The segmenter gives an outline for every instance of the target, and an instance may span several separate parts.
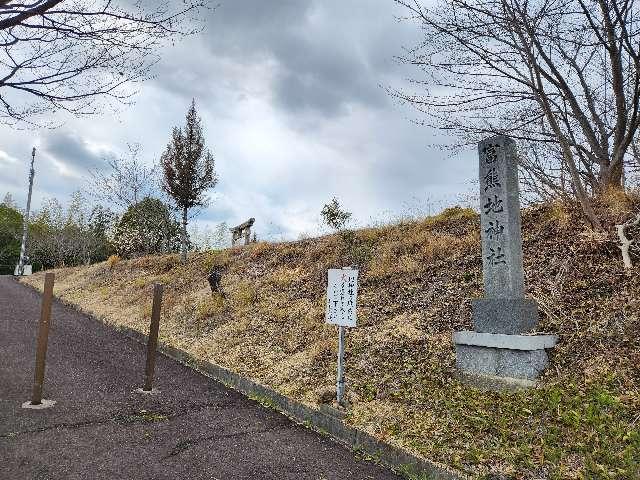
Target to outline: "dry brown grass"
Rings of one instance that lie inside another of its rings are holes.
[[[107,266],[111,269],[122,259],[117,255],[110,255],[106,261]]]
[[[348,421],[384,439],[432,459],[475,473],[493,473],[519,478],[634,478],[634,459],[640,458],[637,409],[640,404],[640,280],[636,269],[625,273],[613,233],[592,236],[573,205],[558,204],[530,209],[523,216],[527,294],[539,302],[542,317],[539,330],[558,333],[561,338],[541,388],[518,394],[498,394],[475,391],[455,381],[455,357],[451,340],[451,331],[470,328],[470,299],[482,296],[479,220],[474,212],[456,207],[427,220],[356,231],[348,246],[340,235],[280,244],[260,243],[241,248],[192,255],[183,267],[174,256],[152,257],[57,271],[55,294],[109,322],[147,331],[153,282],[165,283],[160,339],[272,387],[299,400],[313,404],[329,398],[334,386],[337,342],[335,328],[324,324],[326,269],[351,264],[355,256],[362,261],[357,327],[347,334],[347,393],[352,406]],[[613,197],[595,206],[612,219],[627,216],[639,205],[638,199]],[[211,294],[205,276],[213,266],[224,268],[222,283],[224,297]],[[24,280],[38,287],[43,282],[41,273]]]

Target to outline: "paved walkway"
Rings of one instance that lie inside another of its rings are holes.
[[[31,479],[173,479],[297,479],[395,479],[400,478],[380,466],[355,459],[353,452],[315,433],[166,357],[159,355],[156,370],[156,385],[162,394],[151,396],[132,393],[141,384],[145,355],[143,346],[92,319],[54,301],[43,398],[57,400],[53,408],[38,411],[22,409],[20,404],[29,399],[33,379],[35,338],[40,306],[40,295],[7,276],[0,278],[0,479],[12,480]]]

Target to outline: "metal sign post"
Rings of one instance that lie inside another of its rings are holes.
[[[357,322],[356,311],[357,287],[358,271],[350,268],[345,268],[341,269],[332,269],[328,270],[327,304],[326,315],[326,323],[332,324],[338,326],[338,358],[336,392],[337,402],[340,405],[345,405],[345,377],[344,370],[345,364],[344,360],[345,346],[345,331],[346,327],[355,327]]]
[[[344,372],[344,348],[345,326],[339,326],[338,356],[337,377],[337,386],[336,390],[337,394],[337,402],[340,406],[344,404],[344,389],[345,385]]]

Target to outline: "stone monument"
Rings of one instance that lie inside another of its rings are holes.
[[[250,242],[251,228],[255,222],[255,218],[251,218],[243,223],[237,226],[230,229],[232,233],[232,246],[235,246],[237,241],[244,236],[244,245],[248,245]]]
[[[225,296],[221,286],[221,282],[223,274],[223,267],[219,266],[214,266],[207,277],[208,282],[212,293],[220,293],[223,297]]]
[[[456,350],[456,362],[464,380],[502,388],[506,386],[531,386],[548,364],[546,349],[552,348],[557,342],[557,335],[525,335],[538,324],[538,309],[535,301],[524,298],[524,283],[518,175],[515,142],[506,136],[498,136],[479,142],[479,163],[482,256],[485,298],[472,301],[472,315],[474,331],[454,332],[453,339]]]

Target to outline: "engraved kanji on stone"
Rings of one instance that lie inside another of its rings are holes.
[[[486,164],[490,164],[495,163],[498,159],[497,150],[497,146],[492,144],[487,144],[482,150],[484,154],[485,158],[485,162]]]
[[[498,195],[494,195],[494,198],[489,197],[487,203],[483,206],[485,214],[492,213],[498,213],[503,212],[503,201],[496,196]]]
[[[492,239],[499,240],[502,236],[504,232],[504,225],[498,220],[493,221],[489,221],[489,227],[485,231],[489,238]]]
[[[497,246],[494,250],[493,246],[489,248],[491,254],[486,257],[488,261],[491,266],[496,266],[502,264],[506,264],[505,257],[501,247]]]
[[[484,178],[485,184],[484,190],[485,192],[489,189],[494,188],[500,188],[501,186],[500,179],[496,168],[494,167],[488,170]]]

